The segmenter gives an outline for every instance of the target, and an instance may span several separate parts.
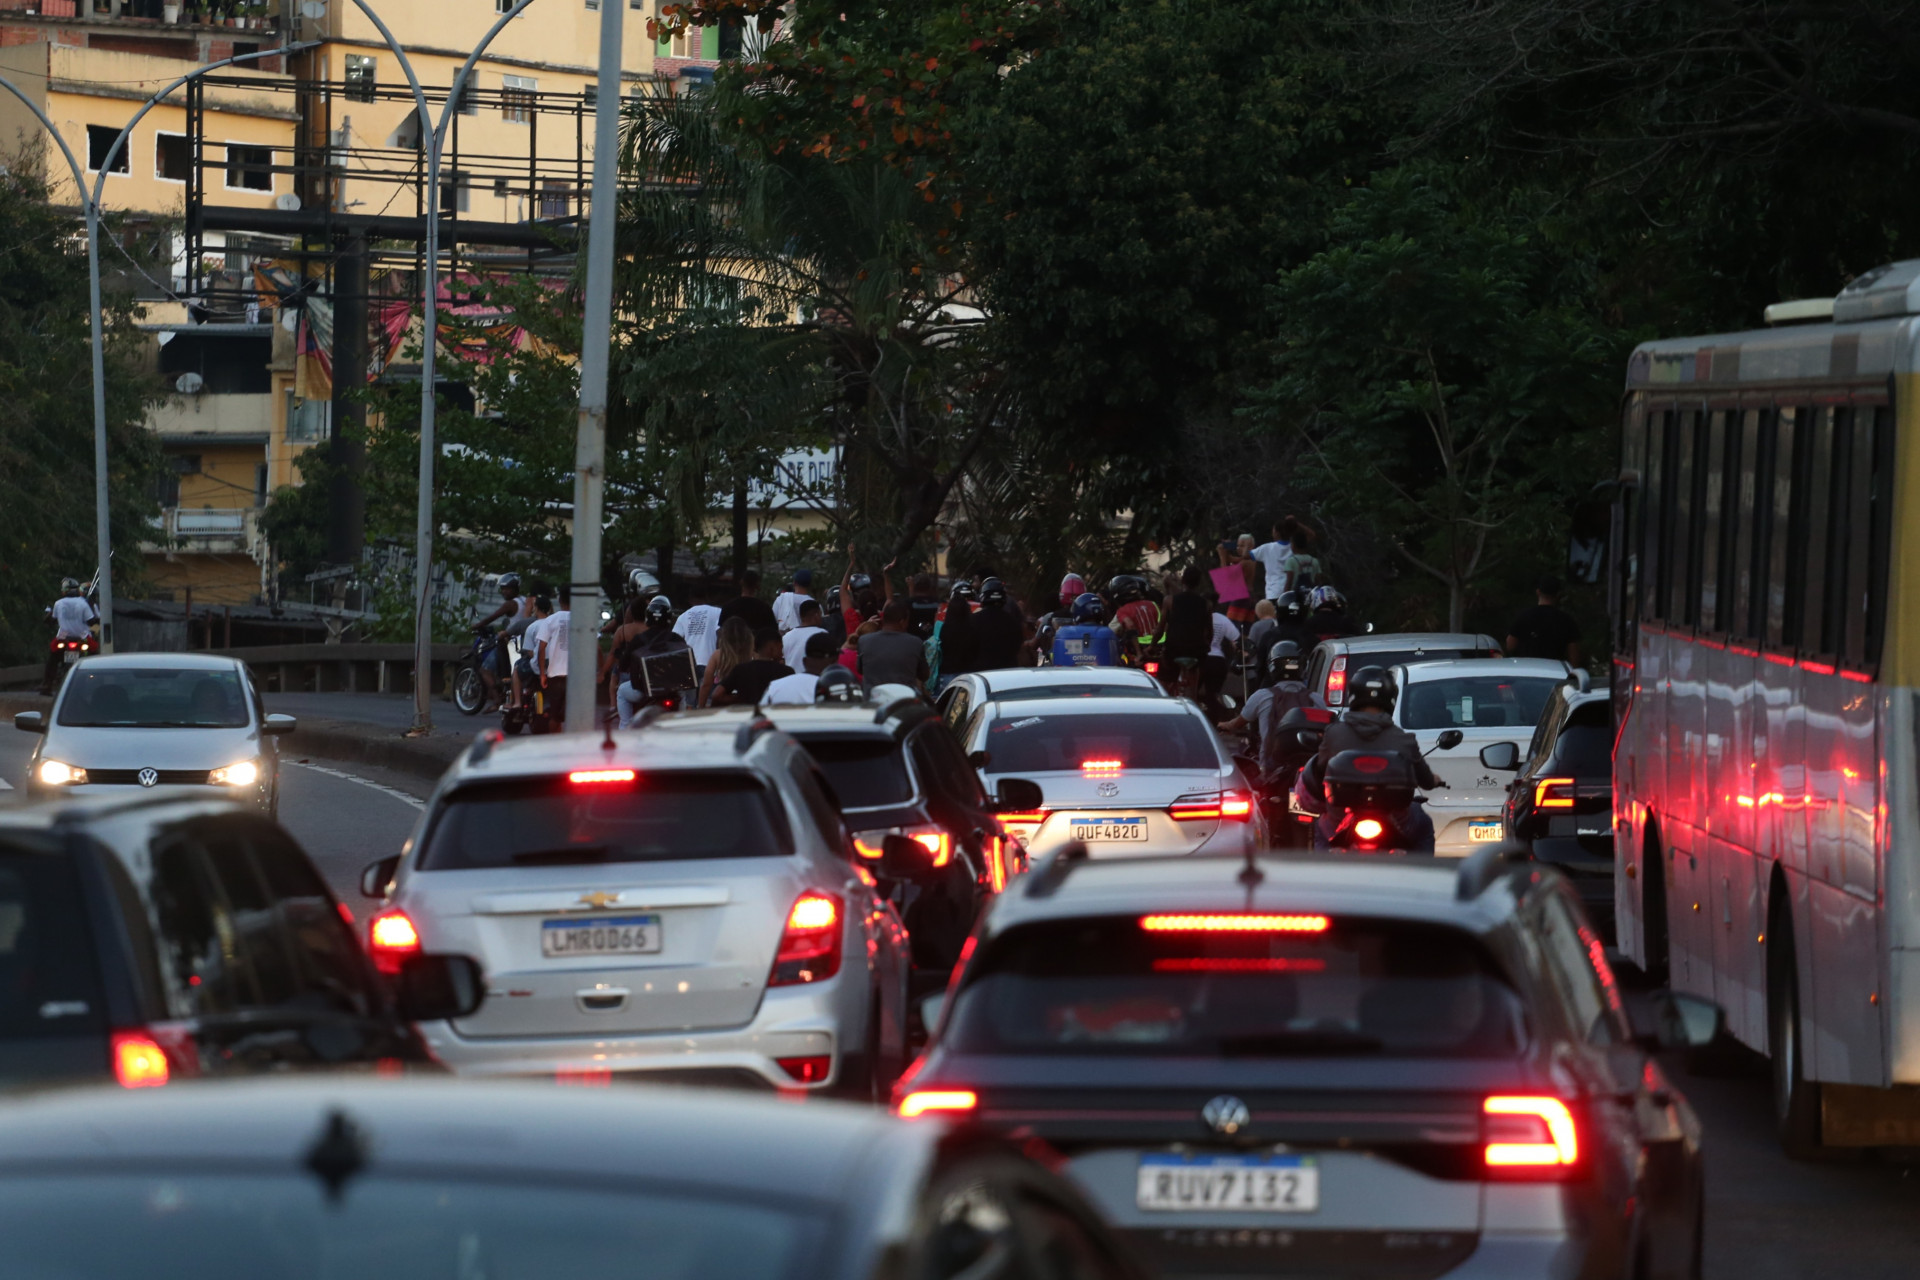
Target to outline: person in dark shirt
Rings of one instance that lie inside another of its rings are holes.
[[[1207,600],[1199,591],[1205,577],[1196,566],[1187,570],[1180,580],[1180,588],[1167,602],[1165,613],[1165,655],[1170,659],[1186,657],[1201,659],[1207,656],[1213,637],[1212,612]]]
[[[921,687],[929,672],[923,642],[908,631],[909,607],[906,601],[895,599],[886,605],[881,615],[881,630],[861,638],[858,648],[861,676],[869,691],[883,684],[905,684],[915,688]]]
[[[978,638],[973,607],[974,590],[971,584],[964,580],[954,585],[945,618],[939,623],[940,651],[939,687],[944,688],[955,676],[978,670]]]
[[[1024,620],[1010,599],[1000,578],[991,576],[984,579],[981,589],[981,607],[972,620],[977,644],[975,669],[981,672],[1019,666],[1021,648],[1025,637]]]
[[[730,618],[741,617],[756,633],[767,628],[778,628],[771,605],[757,597],[760,580],[757,572],[750,569],[741,574],[740,581],[742,594],[721,607],[719,622],[722,626]]]
[[[715,703],[721,705],[757,705],[773,680],[794,674],[793,669],[782,661],[782,638],[776,626],[770,624],[755,633],[755,655],[753,659],[737,666],[726,676],[714,698]]]
[[[939,619],[941,603],[936,596],[935,580],[930,574],[920,573],[911,578],[908,603],[909,613],[909,631],[922,640],[931,638],[935,626]]]
[[[1536,586],[1537,605],[1519,614],[1510,625],[1505,647],[1508,656],[1560,660],[1578,668],[1582,661],[1579,625],[1571,615],[1557,606],[1561,585],[1557,578],[1549,575],[1541,577]]]

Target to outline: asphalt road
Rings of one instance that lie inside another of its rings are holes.
[[[1671,1073],[1702,1116],[1706,1129],[1708,1195],[1706,1273],[1710,1280],[1906,1280],[1920,1272],[1920,1156],[1910,1163],[1875,1155],[1821,1164],[1799,1164],[1783,1158],[1772,1136],[1767,1080],[1758,1062],[1727,1075],[1693,1076],[1675,1064]],[[356,887],[364,863],[400,850],[428,788],[424,781],[370,767],[290,756],[284,764],[280,819],[316,860],[342,901],[364,918],[366,903]],[[0,780],[19,788],[32,742],[25,734],[0,735]],[[17,800],[18,792],[0,791],[0,803]]]

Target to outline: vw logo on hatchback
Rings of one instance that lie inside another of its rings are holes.
[[[140,770],[136,776],[138,782],[142,787],[149,788],[154,787],[159,782],[159,774],[156,769],[149,767]]]
[[[1213,1131],[1224,1136],[1232,1136],[1251,1123],[1250,1108],[1240,1099],[1231,1095],[1220,1095],[1207,1102],[1201,1110],[1201,1117]]]

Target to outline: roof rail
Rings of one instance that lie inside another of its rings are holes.
[[[1477,850],[1466,858],[1459,870],[1456,883],[1456,900],[1464,902],[1476,900],[1496,881],[1500,879],[1517,863],[1527,861],[1528,855],[1525,848],[1514,842],[1504,842]]]
[[[499,728],[488,728],[478,733],[468,751],[467,761],[469,765],[479,764],[487,760],[496,746],[504,740],[505,734]]]
[[[1075,866],[1089,861],[1089,851],[1084,841],[1074,840],[1064,845],[1028,878],[1025,896],[1029,898],[1046,898],[1052,896],[1065,882]]]
[[[745,754],[761,734],[776,728],[773,722],[763,715],[756,715],[741,726],[735,735],[734,746],[736,754]]]
[[[646,727],[669,713],[668,708],[658,703],[653,703],[642,708],[633,718],[630,723],[629,728],[637,730]]]
[[[924,705],[921,698],[917,694],[899,697],[879,705],[875,713],[873,723],[877,725],[883,724],[896,712],[905,707]]]

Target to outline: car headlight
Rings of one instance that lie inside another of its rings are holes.
[[[74,785],[87,783],[88,779],[85,769],[73,767],[61,762],[50,760],[43,760],[39,768],[39,777],[41,782],[51,785]]]
[[[252,786],[258,781],[260,774],[259,766],[256,760],[248,759],[211,771],[208,780],[210,784],[238,787]]]

